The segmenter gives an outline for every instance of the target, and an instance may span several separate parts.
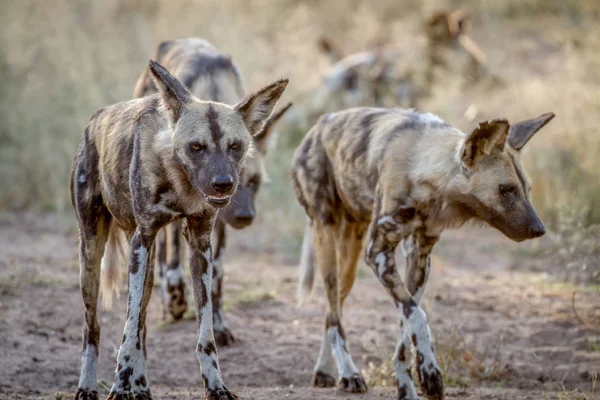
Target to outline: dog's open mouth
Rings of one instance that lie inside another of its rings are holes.
[[[216,208],[221,208],[226,206],[229,204],[231,197],[230,195],[216,196],[207,196],[209,195],[205,196],[205,197],[208,203],[212,206]]]

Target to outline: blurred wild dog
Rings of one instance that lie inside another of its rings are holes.
[[[239,70],[229,57],[221,53],[208,41],[197,38],[188,38],[162,42],[157,49],[156,59],[187,87],[193,95],[200,99],[230,104],[234,104],[244,97],[245,91]],[[290,103],[272,115],[259,133],[254,136],[254,147],[259,151],[248,159],[239,176],[239,183],[230,205],[219,211],[213,235],[214,275],[212,289],[213,319],[216,343],[222,347],[234,341],[234,337],[228,327],[222,307],[222,282],[224,274],[222,261],[225,244],[226,223],[236,229],[241,229],[251,224],[255,215],[255,197],[265,177],[264,159],[275,122],[291,107]],[[176,319],[181,319],[187,308],[183,270],[180,260],[181,250],[181,227],[179,222],[175,222],[159,233],[157,255],[160,268],[163,310],[165,318],[167,310]],[[141,97],[155,92],[147,68],[141,75],[136,85],[134,96]]]
[[[413,106],[412,89],[412,73],[402,61],[402,54],[379,41],[365,51],[345,55],[340,46],[327,36],[322,36],[318,42],[319,49],[329,57],[330,66],[323,76],[323,83],[329,95],[327,101],[345,108],[354,106],[371,104],[376,106],[393,105],[399,105],[407,107]]]
[[[313,375],[313,387],[334,386],[334,360],[340,379],[338,385],[347,392],[365,392],[367,388],[349,353],[341,322],[342,306],[353,285],[365,234],[368,243],[364,257],[392,298],[400,314],[402,328],[393,359],[399,399],[418,399],[410,374],[411,344],[416,350],[416,368],[423,393],[429,399],[442,399],[444,392],[443,379],[433,350],[429,326],[420,304],[430,269],[430,253],[445,228],[459,227],[471,219],[486,222],[513,240],[520,241],[543,236],[545,229],[528,199],[530,184],[520,161],[520,151],[530,138],[555,115],[549,114],[511,125],[504,119],[481,123],[468,136],[433,115],[399,109],[356,108],[322,116],[297,149],[293,159],[292,179],[295,192],[309,219],[304,239],[299,288],[299,302],[312,288],[315,254],[325,286],[329,304],[321,350]],[[406,259],[405,281],[401,280],[394,258],[395,248],[401,240]]]
[[[122,231],[131,242],[128,270],[128,312],[122,340],[118,355],[116,374],[108,399],[151,399],[146,372],[146,311],[153,285],[154,243],[156,235],[163,226],[175,220],[184,219],[186,237],[190,246],[190,264],[199,329],[196,353],[200,364],[206,399],[235,399],[222,381],[212,328],[212,305],[210,296],[213,270],[212,261],[211,234],[218,210],[229,203],[238,185],[238,177],[254,144],[252,136],[259,132],[287,85],[287,80],[280,80],[247,97],[234,106],[197,99],[159,63],[150,60],[149,71],[160,93],[121,103],[99,110],[91,117],[74,160],[70,183],[71,197],[78,222],[80,238],[80,281],[85,313],[81,374],[75,399],[98,399],[96,371],[100,333],[96,312],[99,292],[108,298],[115,285],[119,266],[114,261]],[[101,261],[109,278],[100,285]]]
[[[365,50],[357,53],[345,54],[340,45],[327,36],[322,36],[318,42],[319,49],[328,57],[330,66],[323,76],[323,83],[329,95],[327,101],[337,103],[344,108],[356,106],[374,105],[379,107],[388,106],[414,107],[420,98],[430,93],[436,82],[435,76],[437,71],[448,67],[447,55],[450,48],[457,47],[469,56],[469,64],[466,75],[471,83],[485,73],[484,69],[486,61],[484,51],[467,35],[470,24],[470,14],[465,8],[452,11],[438,11],[426,20],[423,27],[427,40],[427,60],[424,66],[409,65],[413,57],[409,57],[391,46],[387,41],[379,40]]]
[[[426,22],[424,27],[427,38],[427,65],[425,75],[425,86],[428,91],[436,84],[436,71],[449,68],[448,50],[457,47],[466,53],[469,61],[464,71],[465,85],[475,84],[485,77],[490,78],[490,83],[497,85],[503,83],[500,78],[490,73],[487,67],[486,55],[483,51],[471,38],[468,34],[471,26],[471,15],[467,9],[458,9],[451,11],[440,11],[433,14]]]

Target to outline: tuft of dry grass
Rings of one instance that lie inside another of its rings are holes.
[[[500,384],[508,378],[509,369],[507,363],[502,357],[502,342],[496,348],[490,348],[483,352],[468,344],[457,328],[449,335],[445,335],[443,341],[436,341],[436,348],[435,352],[444,378],[445,384],[449,387],[467,387],[477,385],[483,382],[495,382]],[[368,362],[368,368],[362,371],[369,386],[394,386],[396,381],[391,359],[387,359],[378,365],[372,362]],[[416,363],[412,362],[413,368]],[[414,377],[417,372],[413,371]]]

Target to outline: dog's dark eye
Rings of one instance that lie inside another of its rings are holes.
[[[195,152],[201,151],[207,148],[206,147],[204,144],[198,143],[194,143],[190,144],[190,149]]]
[[[250,189],[254,190],[258,189],[258,188],[260,184],[260,179],[257,177],[259,176],[252,176],[248,181],[247,185]]]
[[[503,184],[499,185],[499,193],[504,196],[517,194],[518,190],[516,186],[512,184]]]
[[[240,149],[241,149],[242,146],[240,142],[233,142],[228,145],[229,150],[236,151]]]

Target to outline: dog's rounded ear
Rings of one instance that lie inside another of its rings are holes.
[[[462,148],[461,155],[461,160],[464,166],[468,168],[472,168],[482,156],[488,155],[495,149],[502,151],[507,140],[510,125],[506,119],[499,120],[487,121],[479,123],[478,127],[469,134]]]
[[[279,98],[280,98],[288,84],[288,79],[281,79],[248,96],[241,102],[234,107],[241,115],[248,130],[253,137],[260,132],[265,122],[272,112]]]
[[[551,120],[555,117],[555,113],[545,113],[536,118],[522,121],[511,126],[508,141],[511,147],[516,150],[521,150],[534,134],[547,124]]]

